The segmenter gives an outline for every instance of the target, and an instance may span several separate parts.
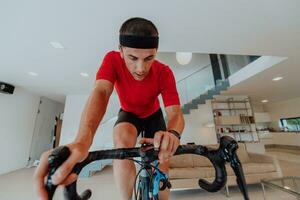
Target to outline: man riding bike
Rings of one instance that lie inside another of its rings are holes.
[[[111,93],[115,87],[121,106],[116,123],[113,129],[113,139],[115,148],[124,148],[135,147],[139,134],[143,134],[140,143],[153,143],[155,147],[160,148],[159,157],[159,168],[166,173],[168,172],[168,161],[175,152],[180,143],[180,139],[184,126],[184,122],[183,115],[181,111],[179,99],[174,76],[170,68],[154,59],[157,53],[159,36],[157,29],[151,21],[141,18],[131,18],[123,23],[120,29],[120,38],[119,52],[113,51],[107,53],[97,73],[95,84],[82,114],[79,130],[74,142],[67,145],[71,151],[71,155],[59,168],[55,173],[52,178],[53,183],[57,185],[68,185],[77,179],[77,175],[70,173],[75,164],[83,160],[87,157],[89,149],[93,141],[94,135],[105,113]],[[115,160],[113,164],[115,181],[120,192],[123,200],[129,200],[132,196],[136,172],[134,162],[127,160]],[[47,193],[44,186],[44,180],[48,172],[48,157],[52,150],[42,153],[40,163],[35,174],[35,184],[40,199],[47,199]],[[158,98],[161,94],[163,101],[168,121],[166,125],[165,123]],[[167,200],[170,192],[166,190],[159,193],[160,200]]]

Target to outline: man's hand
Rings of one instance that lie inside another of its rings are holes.
[[[67,145],[66,145],[69,149],[71,152],[71,154],[67,160],[57,169],[55,173],[52,177],[52,181],[54,185],[68,185],[75,181],[77,178],[77,174],[73,173],[74,174],[70,174],[71,171],[75,165],[77,163],[85,159],[88,155],[88,147],[87,149],[84,145],[77,143],[72,143]],[[52,151],[53,150],[50,150],[43,153],[40,159],[40,162],[35,172],[34,179],[35,189],[36,187],[38,198],[44,200],[48,200],[48,197],[47,192],[44,185],[48,174],[48,158]]]
[[[151,138],[142,138],[139,143],[141,144],[145,143],[149,143],[154,144],[154,147],[160,149],[159,152],[159,162],[162,163],[165,161],[167,161],[173,156],[177,149],[180,144],[180,140],[174,135],[171,133],[167,131],[160,131],[156,132],[153,139]]]

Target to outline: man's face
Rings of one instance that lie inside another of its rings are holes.
[[[134,78],[134,79],[138,81],[142,81],[148,74],[150,70],[151,66],[154,61],[157,51],[158,50],[154,48],[152,49],[140,49],[125,47],[121,46],[120,49],[121,56],[124,60],[127,67],[129,71]]]

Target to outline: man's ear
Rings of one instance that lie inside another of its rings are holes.
[[[120,55],[123,60],[124,58],[124,56],[123,49],[121,45],[119,45]]]

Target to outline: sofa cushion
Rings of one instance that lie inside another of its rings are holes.
[[[182,168],[193,167],[193,163],[192,156],[191,154],[186,154],[182,155],[178,155],[174,156],[170,159],[170,165],[169,163],[170,168]]]
[[[176,168],[195,167],[207,167],[212,166],[211,162],[205,157],[193,154],[186,154],[182,155],[178,155],[174,156],[170,159],[170,168]],[[237,151],[238,156],[241,162],[244,163],[248,163],[250,160],[245,144],[241,143],[239,143],[239,147]],[[208,145],[208,147],[214,148],[214,149],[218,148],[218,145]]]
[[[271,163],[246,163],[241,166],[243,166],[243,170],[245,175],[254,174],[259,174],[275,172],[276,171],[276,167]],[[205,169],[206,173],[207,173],[207,177],[213,177],[215,176],[215,172],[214,168],[210,168],[209,170]],[[230,165],[228,163],[226,166],[227,175],[229,176],[233,176],[234,174],[234,173]]]
[[[207,177],[207,172],[209,171],[210,167],[199,167],[201,168],[196,167],[192,168],[193,167],[190,167],[186,168],[178,168],[170,169],[169,173],[169,177],[172,179],[178,179],[195,178],[203,178]]]
[[[248,153],[246,149],[246,148],[245,144],[241,143],[238,144],[239,148],[237,150],[237,154],[241,163],[248,163],[250,160]]]
[[[192,154],[193,164],[194,167],[213,166],[212,165],[209,159],[205,157],[197,155]],[[246,149],[246,148],[245,144],[241,143],[239,143],[239,147],[237,151],[238,156],[241,162],[244,163],[248,163],[250,160],[250,158]],[[207,145],[207,147],[214,148],[212,149],[217,149],[219,145]]]
[[[242,163],[246,163],[250,161],[250,158],[247,151],[246,146],[244,143],[238,143],[238,147],[239,147],[237,150],[237,154],[239,158],[239,159]],[[219,148],[219,144],[215,144],[217,145],[208,145],[206,146],[214,149]]]
[[[276,166],[272,163],[247,163],[243,164],[243,170],[245,174],[254,174],[265,173],[272,172],[276,171]],[[231,171],[233,170],[231,169],[230,169]],[[228,170],[229,172],[229,169]]]
[[[172,179],[180,179],[199,178],[210,178],[215,177],[215,171],[213,167],[188,167],[186,168],[171,168],[169,172],[169,177]],[[243,170],[245,175],[254,174],[262,174],[276,172],[276,168],[274,164],[270,163],[245,163],[247,164],[243,164]],[[227,164],[226,167],[227,175],[230,176],[234,176],[234,172],[229,164]]]
[[[192,155],[193,165],[193,167],[212,167],[212,165],[209,159],[205,157],[197,155]]]

